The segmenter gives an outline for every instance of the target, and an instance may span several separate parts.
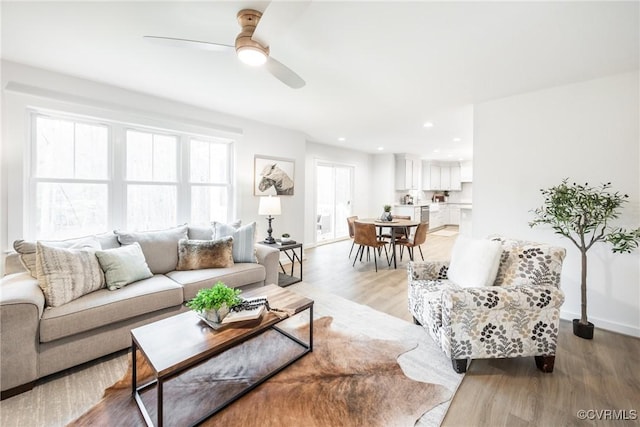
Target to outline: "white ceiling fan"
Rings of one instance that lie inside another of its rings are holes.
[[[149,41],[179,47],[189,47],[220,52],[235,52],[241,61],[251,66],[263,66],[275,77],[289,87],[296,89],[302,88],[305,84],[304,80],[292,70],[269,55],[269,41],[291,21],[299,16],[308,6],[309,1],[300,1],[298,2],[271,2],[264,13],[251,9],[240,10],[237,15],[238,22],[242,29],[236,38],[234,46],[225,44],[177,38],[147,35],[143,37]]]

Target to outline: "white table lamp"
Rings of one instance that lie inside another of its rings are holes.
[[[267,243],[272,244],[276,242],[272,235],[272,225],[273,215],[281,215],[281,210],[280,197],[275,197],[269,196],[267,197],[261,197],[259,204],[259,215],[268,215],[267,219],[268,221],[268,230],[267,228],[268,235],[263,242]]]

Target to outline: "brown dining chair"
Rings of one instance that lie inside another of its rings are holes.
[[[401,246],[400,251],[400,255],[401,261],[403,254],[403,248],[406,247],[409,253],[410,259],[412,262],[414,259],[414,248],[418,247],[422,259],[424,262],[424,257],[420,245],[426,242],[426,237],[428,229],[428,223],[422,222],[417,227],[412,239],[406,238],[396,240],[395,244]]]
[[[355,237],[354,224],[356,219],[357,221],[358,217],[359,216],[349,216],[351,217],[347,217],[348,229],[350,238],[353,240],[350,252],[349,253],[349,258],[351,257],[352,253],[355,244],[354,235]]]
[[[384,233],[379,237],[391,240],[392,238],[397,240],[403,238],[407,238],[406,231],[407,230],[403,229],[392,228],[390,233]],[[397,215],[393,215],[393,219],[411,220],[410,216]]]
[[[355,266],[355,263],[359,256],[361,262],[365,247],[367,248],[367,260],[369,260],[370,255],[369,248],[373,248],[374,263],[376,272],[377,272],[377,252],[382,248],[384,248],[387,264],[389,264],[389,258],[386,246],[388,242],[379,239],[376,233],[376,226],[373,224],[366,224],[354,222],[354,243],[358,244],[359,246],[354,259],[353,266]]]

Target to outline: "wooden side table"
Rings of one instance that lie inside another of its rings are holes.
[[[279,273],[278,286],[285,287],[300,282],[303,278],[303,242],[298,242],[290,244],[279,244],[281,243],[270,244],[262,242],[257,243],[274,248],[285,254],[291,263],[291,270],[288,274],[281,262],[278,262],[282,271]],[[294,275],[294,269],[296,261],[300,266],[300,273],[299,277]]]

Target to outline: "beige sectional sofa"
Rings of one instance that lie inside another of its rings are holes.
[[[131,329],[188,310],[183,303],[195,296],[198,290],[222,281],[229,286],[247,289],[277,282],[279,251],[263,245],[254,244],[256,262],[236,262],[230,267],[180,271],[168,271],[162,274],[152,271],[153,276],[132,283],[113,291],[105,287],[55,307],[47,306],[45,295],[36,278],[23,268],[17,254],[8,255],[5,264],[5,275],[0,282],[0,382],[3,398],[31,389],[37,379],[129,347]],[[177,259],[178,243],[168,245],[177,251],[167,250],[167,240],[160,243],[151,240],[142,245],[149,266],[156,264],[160,257],[164,267]],[[118,248],[123,237],[112,233],[97,236],[101,249]],[[210,229],[183,226],[187,239],[212,239]]]

